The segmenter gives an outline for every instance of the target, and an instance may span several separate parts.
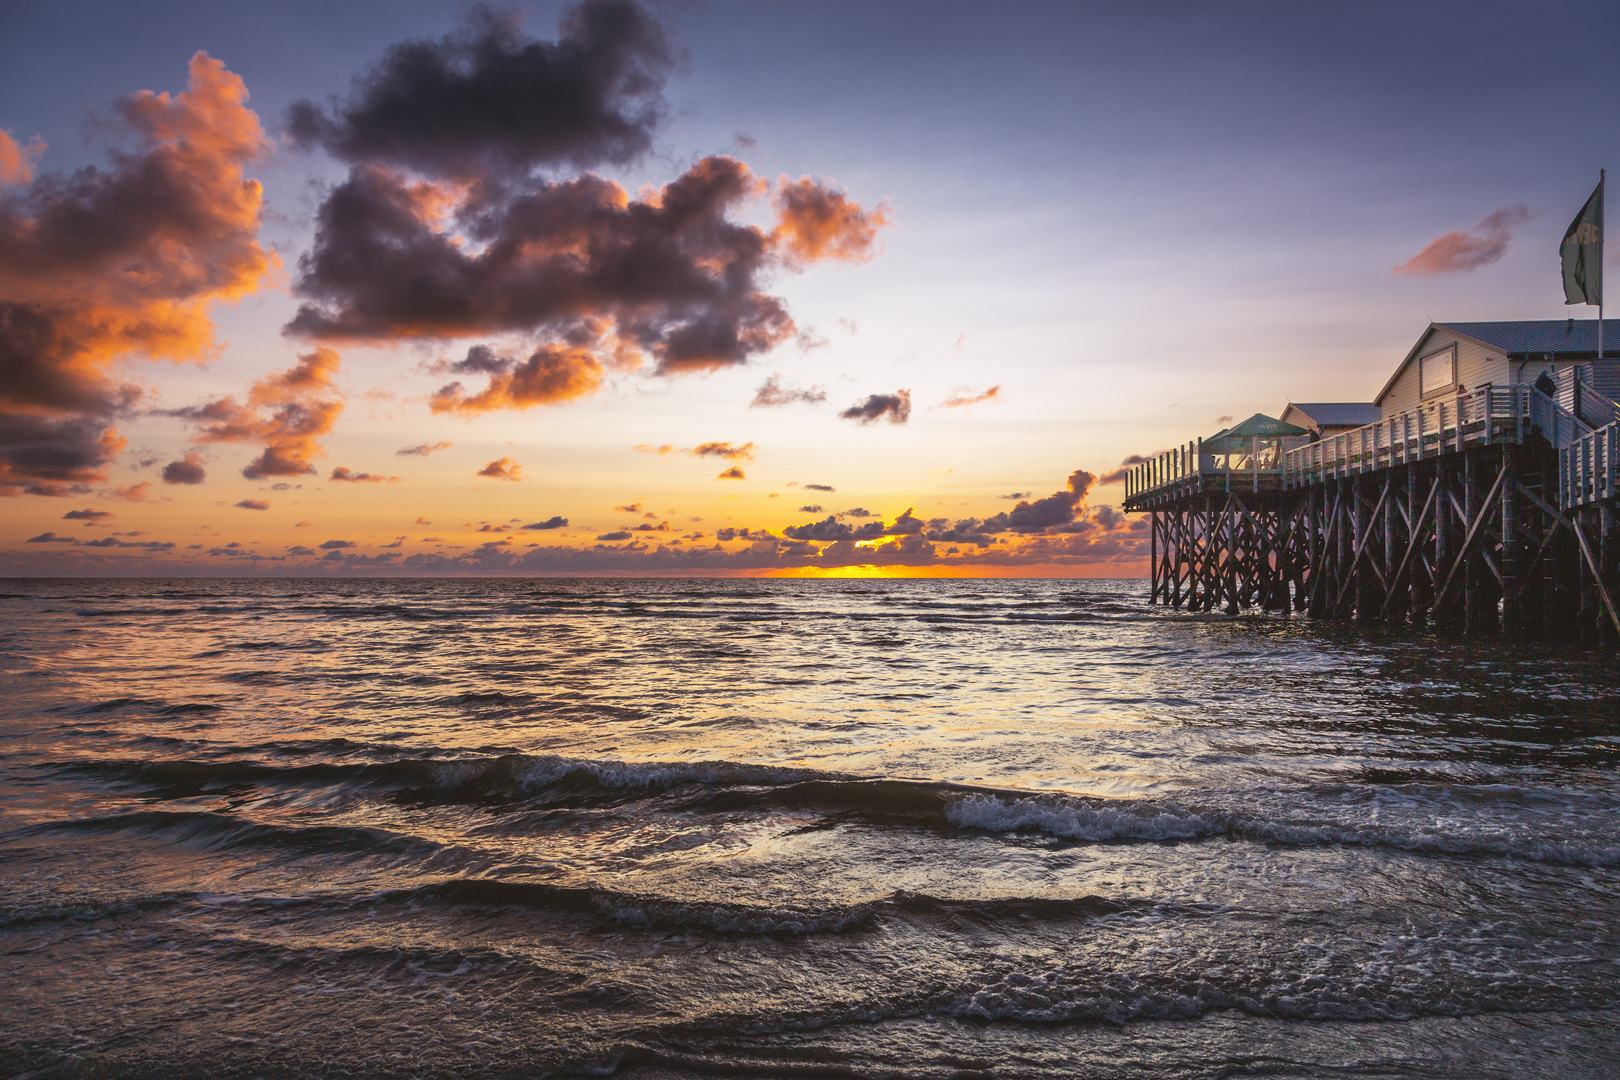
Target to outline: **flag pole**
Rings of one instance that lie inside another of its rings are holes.
[[[1602,285],[1603,253],[1603,245],[1605,225],[1600,224],[1598,247],[1599,313],[1598,340],[1598,358],[1600,362],[1604,357],[1604,315]],[[1602,211],[1606,178],[1606,169],[1600,169],[1599,200],[1600,222],[1602,221]]]

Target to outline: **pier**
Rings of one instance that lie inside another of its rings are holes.
[[[1583,643],[1620,642],[1620,535],[1616,519],[1616,487],[1620,480],[1620,407],[1597,388],[1615,375],[1577,331],[1588,323],[1432,324],[1380,395],[1381,420],[1345,431],[1307,431],[1258,414],[1242,425],[1153,456],[1129,473],[1123,510],[1150,514],[1152,602],[1195,611],[1260,609],[1323,618],[1422,627],[1468,636],[1571,638]],[[1507,377],[1508,384],[1466,384],[1470,372]]]

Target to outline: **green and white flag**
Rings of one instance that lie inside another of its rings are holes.
[[[1603,185],[1601,181],[1565,234],[1560,248],[1566,304],[1602,305]]]

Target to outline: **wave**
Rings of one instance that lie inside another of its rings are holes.
[[[242,786],[359,786],[382,790],[413,801],[497,803],[537,799],[588,799],[593,795],[627,795],[638,797],[692,785],[715,787],[780,785],[835,778],[837,774],[796,767],[746,764],[720,760],[685,762],[631,762],[510,753],[492,757],[442,759],[414,757],[378,762],[326,762],[286,765],[248,759],[220,760],[168,759],[96,759],[49,763],[45,768],[141,784],[176,794]]]
[[[944,815],[954,826],[996,832],[1034,831],[1065,839],[1089,842],[1130,841],[1193,841],[1222,836],[1289,846],[1345,845],[1395,848],[1416,853],[1461,856],[1477,855],[1520,858],[1532,861],[1609,868],[1620,867],[1620,846],[1588,839],[1551,839],[1494,829],[1488,820],[1477,830],[1446,832],[1361,823],[1293,822],[1251,817],[1230,811],[1185,809],[1176,805],[1141,802],[1112,803],[1046,796],[1009,799],[986,793],[973,793],[952,804]]]

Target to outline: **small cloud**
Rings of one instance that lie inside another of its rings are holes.
[[[270,509],[270,503],[262,500],[248,499],[244,499],[234,504],[235,507],[240,508],[259,511],[264,511]]]
[[[595,538],[599,541],[618,541],[630,539],[632,535],[631,531],[624,530],[620,530],[600,535]]]
[[[818,504],[812,504],[799,507],[797,512],[806,513],[819,513],[823,512],[823,507]]]
[[[739,447],[727,442],[707,442],[693,448],[690,452],[693,457],[716,457],[728,460],[754,461],[756,446],[752,441]]]
[[[399,482],[400,478],[362,472],[357,473],[344,466],[338,466],[333,469],[329,479],[333,481],[359,483]]]
[[[306,521],[299,521],[292,527],[297,528],[301,528],[312,527],[313,523]]]
[[[655,453],[659,455],[668,455],[675,452],[675,448],[670,444],[665,444],[655,447],[651,444],[639,444],[631,448],[638,452],[645,453]]]
[[[322,550],[334,550],[354,548],[358,545],[354,542],[346,540],[331,539],[319,545]]]
[[[520,481],[522,477],[522,468],[513,458],[503,457],[490,462],[483,468],[477,471],[475,475],[508,481]]]
[[[552,530],[566,527],[569,523],[567,518],[560,516],[553,516],[551,518],[522,526],[526,530]]]
[[[831,493],[835,493],[836,489],[832,486],[823,484],[810,483],[802,485],[806,490],[810,490]]]
[[[418,517],[413,524],[422,525],[430,525],[433,523],[424,517]]]
[[[1227,414],[1215,418],[1215,423],[1220,424],[1229,424],[1236,418],[1231,414]]]
[[[718,475],[717,479],[726,480],[746,480],[746,473],[739,467],[734,466],[725,470]]]
[[[111,497],[131,502],[141,502],[148,501],[149,492],[153,485],[148,481],[142,481],[135,484],[124,487],[115,488],[111,493]]]
[[[864,508],[859,507],[840,512],[839,516],[844,516],[862,519],[876,516],[874,513]]]
[[[848,332],[848,333],[853,336],[859,333],[859,326],[857,320],[840,317],[835,321]]]
[[[431,444],[426,443],[400,449],[396,451],[396,456],[421,456],[425,457],[441,450],[450,448],[455,444],[447,441],[440,441]]]
[[[827,394],[822,387],[799,388],[782,384],[779,374],[773,374],[758,388],[749,408],[761,408],[780,407],[796,403],[819,404],[826,400]]]
[[[623,513],[638,513],[643,511],[643,504],[639,502],[633,502],[624,505],[616,506],[615,511]]]
[[[204,483],[206,476],[203,460],[198,453],[187,453],[181,458],[164,466],[161,476],[164,483],[174,485],[195,485]]]
[[[963,408],[986,402],[1000,400],[1001,385],[997,384],[979,392],[975,392],[967,388],[956,388],[950,397],[941,402],[936,408]]]
[[[1434,276],[1470,272],[1498,261],[1503,255],[1515,229],[1538,215],[1522,205],[1503,205],[1482,219],[1468,230],[1453,230],[1433,240],[1416,255],[1393,269],[1396,276]]]
[[[854,420],[864,425],[870,425],[886,417],[891,424],[904,424],[908,421],[911,409],[911,395],[909,390],[901,389],[892,394],[874,394],[840,413],[840,418]]]
[[[114,516],[112,512],[90,509],[83,509],[66,512],[63,516],[63,520],[83,520],[89,522],[96,522]]]

